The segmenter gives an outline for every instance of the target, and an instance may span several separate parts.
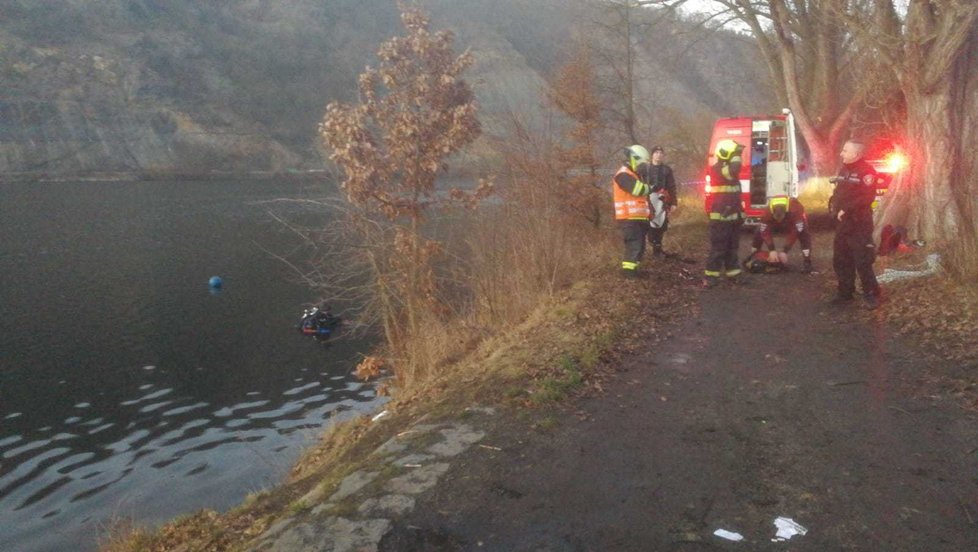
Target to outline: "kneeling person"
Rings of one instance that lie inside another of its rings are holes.
[[[786,263],[788,253],[796,241],[801,241],[803,260],[803,273],[810,273],[813,269],[811,258],[812,239],[809,229],[808,220],[803,205],[798,199],[785,196],[775,196],[770,199],[768,206],[760,221],[760,225],[755,232],[752,245],[752,257],[764,244],[772,254],[769,258],[773,260],[775,253],[782,263]],[[773,237],[774,230],[786,232],[785,242],[780,253],[776,250]]]

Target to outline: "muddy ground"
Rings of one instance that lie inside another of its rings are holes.
[[[978,551],[978,426],[975,415],[953,399],[928,392],[922,377],[940,369],[915,352],[913,344],[893,337],[880,311],[865,311],[859,302],[841,308],[829,306],[832,276],[827,251],[818,258],[819,275],[754,276],[750,286],[699,291],[693,282],[671,277],[668,287],[647,280],[620,283],[634,299],[657,292],[686,297],[689,307],[668,321],[671,335],[657,343],[651,338],[608,367],[615,375],[602,384],[603,391],[575,399],[549,413],[502,413],[480,445],[459,456],[435,488],[419,497],[415,509],[398,520],[381,545],[381,550],[608,551],[765,550]],[[777,516],[792,518],[809,531],[786,542],[772,542]],[[741,533],[746,541],[731,542],[712,535],[717,528]],[[662,326],[661,313],[646,311],[638,326]],[[676,276],[687,265],[663,263],[660,269]]]

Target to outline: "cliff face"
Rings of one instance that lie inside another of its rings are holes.
[[[318,1],[275,2],[258,0],[235,2],[198,2],[187,0],[3,0],[0,4],[0,74],[5,86],[0,98],[0,173],[81,174],[91,172],[136,171],[144,172],[271,171],[322,166],[322,160],[314,146],[315,127],[328,100],[352,88],[356,73],[376,47],[381,30],[365,24],[363,35],[349,40],[336,30],[352,23],[335,18],[330,10],[350,9],[356,2],[332,2],[328,10]],[[395,33],[396,12],[391,4],[386,17],[371,18],[373,26],[383,22]],[[361,14],[370,18],[368,1],[360,4]]]
[[[207,2],[196,0],[0,0],[0,161],[0,174],[39,173],[68,175],[119,171],[201,173],[212,171],[273,171],[322,167],[325,162],[315,133],[328,101],[354,99],[357,75],[370,63],[381,40],[402,32],[395,3],[389,0],[235,0]],[[540,93],[578,13],[562,7],[581,3],[568,0],[428,0],[435,26],[456,29],[459,49],[471,47],[477,61],[469,76],[479,98],[485,129],[492,133],[503,132],[513,113],[546,124],[547,118]],[[678,79],[671,88],[679,98],[695,98],[697,108],[710,104],[710,85],[687,86]],[[697,71],[683,70],[680,77]]]
[[[4,81],[21,83],[20,87],[10,87],[0,100],[0,173],[35,172],[57,174],[124,171],[173,172],[276,170],[297,166],[301,158],[277,141],[268,137],[265,129],[219,104],[209,103],[206,109],[193,109],[165,93],[167,84],[143,64],[111,52],[91,54],[71,48],[33,47],[5,39],[6,53],[14,52],[18,61],[5,67]]]

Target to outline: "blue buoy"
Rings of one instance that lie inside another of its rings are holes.
[[[223,284],[223,280],[218,276],[212,276],[209,280],[209,287],[213,289],[220,289]]]

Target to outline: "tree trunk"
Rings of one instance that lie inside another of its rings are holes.
[[[965,160],[962,193],[971,198],[971,207],[970,216],[972,223],[972,231],[978,241],[978,199],[978,156],[975,152],[978,144],[978,66],[978,27],[972,33],[970,44],[967,49],[969,53],[964,63],[969,68],[965,86],[963,134],[961,142]]]
[[[624,34],[626,62],[626,82],[624,83],[625,97],[625,109],[626,127],[629,138],[632,143],[638,143],[635,128],[636,127],[634,105],[634,92],[635,88],[634,71],[634,56],[632,30],[632,8],[629,4],[623,8],[624,12]]]
[[[965,57],[970,68],[965,87],[966,93],[964,100],[965,108],[964,112],[965,116],[961,143],[965,158],[963,166],[964,170],[961,181],[962,188],[959,194],[968,199],[968,209],[963,211],[963,219],[966,223],[958,249],[959,254],[958,261],[951,268],[961,280],[972,282],[978,281],[978,157],[973,146],[978,143],[978,66],[978,27],[972,33],[968,49],[969,55]]]
[[[962,56],[952,73],[932,90],[923,91],[915,87],[907,92],[907,138],[912,156],[908,172],[892,185],[882,223],[905,226],[913,236],[931,242],[946,244],[956,239],[975,237],[975,220],[974,177],[966,170],[968,158],[962,145],[965,138],[966,96],[967,71],[975,71],[969,65],[969,56]]]
[[[840,148],[838,141],[834,144],[818,135],[811,132],[807,133],[803,131],[802,135],[809,149],[811,167],[815,174],[825,176],[835,174],[839,164],[838,155]]]

